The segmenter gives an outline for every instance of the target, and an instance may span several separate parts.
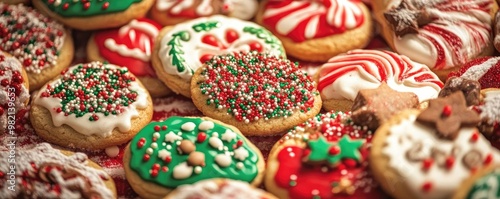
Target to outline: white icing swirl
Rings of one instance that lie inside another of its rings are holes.
[[[215,181],[211,179],[207,180],[203,180],[191,185],[182,185],[178,187],[176,192],[177,194],[172,196],[172,199],[198,198],[211,199],[235,198],[244,199],[250,199],[263,198],[264,191],[258,189],[252,188],[248,183],[240,181],[225,179],[223,183],[219,184]]]

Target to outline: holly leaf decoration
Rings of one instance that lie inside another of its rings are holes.
[[[243,31],[247,33],[255,35],[257,38],[262,39],[263,39],[265,43],[270,45],[274,48],[279,50],[282,57],[286,57],[284,50],[277,39],[272,33],[267,30],[262,28],[258,28],[252,27],[246,26],[248,27],[244,27]]]
[[[186,31],[182,31],[177,33],[173,34],[172,39],[166,44],[170,46],[170,49],[168,53],[172,58],[171,61],[174,66],[176,66],[178,71],[182,72],[186,69],[184,65],[185,59],[180,55],[184,55],[184,51],[180,50],[182,46],[181,41],[187,41],[191,38],[190,37],[189,33]]]
[[[209,22],[200,23],[195,25],[194,24],[192,28],[197,32],[206,31],[210,31],[210,30],[219,26],[219,22],[217,21],[207,21]]]

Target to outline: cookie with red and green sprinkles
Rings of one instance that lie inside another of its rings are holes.
[[[322,113],[295,127],[286,134],[273,146],[268,159],[264,183],[267,190],[282,199],[322,198],[326,199],[333,198],[386,198],[386,196],[375,181],[372,176],[368,166],[368,153],[373,133],[365,126],[356,125],[352,120],[350,112],[332,112]]]
[[[235,126],[244,134],[261,136],[279,134],[303,122],[319,113],[322,103],[315,84],[307,74],[303,72],[297,64],[285,59],[274,56],[267,53],[260,53],[254,51],[247,53],[239,53],[216,56],[209,61],[201,68],[196,71],[191,82],[191,89],[192,99],[196,107],[205,115]]]
[[[30,119],[35,130],[38,135],[49,142],[67,147],[85,150],[92,150],[103,149],[128,142],[141,129],[151,121],[153,112],[151,97],[144,87],[129,70],[115,65],[97,62],[79,64],[71,67],[54,80],[45,85],[34,97],[31,108]]]
[[[33,91],[38,89],[55,77],[62,71],[69,66],[73,58],[74,52],[73,41],[70,32],[65,29],[63,25],[43,15],[33,8],[22,5],[8,5],[0,2],[0,50],[8,53],[17,58],[23,65],[28,75],[30,91]]]
[[[51,17],[72,28],[82,30],[92,30],[119,27],[126,24],[134,19],[144,17],[153,4],[155,0],[33,0],[33,5],[43,13]]]
[[[262,155],[258,148],[243,136],[238,129],[232,126],[207,117],[184,117],[172,116],[161,122],[152,122],[142,129],[131,141],[125,150],[123,159],[126,178],[136,193],[145,198],[161,198],[179,186],[193,184],[199,181],[218,178],[223,178],[244,181],[255,187],[259,185],[263,178],[265,163]]]

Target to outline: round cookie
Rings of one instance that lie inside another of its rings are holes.
[[[0,50],[8,53],[17,58],[23,65],[28,75],[30,92],[37,90],[50,80],[57,76],[62,71],[69,66],[73,58],[74,50],[73,41],[70,32],[64,29],[62,25],[41,14],[36,10],[21,4],[17,5],[7,5],[0,2],[0,27],[4,28],[0,33],[1,42],[0,43]]]
[[[244,181],[249,183],[253,186],[258,186],[262,181],[265,164],[261,152],[234,127],[209,118],[187,117],[172,116],[161,122],[152,122],[140,131],[132,140],[126,148],[123,159],[126,178],[134,190],[143,198],[161,198],[179,186],[194,183],[202,180],[216,178],[226,178]]]
[[[150,14],[152,18],[164,26],[173,25],[201,17],[206,17],[218,14],[222,14],[246,20],[250,20],[255,14],[258,8],[258,4],[257,0],[185,0],[181,1],[175,0],[157,0],[155,4],[151,9]]]
[[[107,61],[112,64],[126,67],[145,85],[151,96],[156,97],[164,96],[172,92],[157,77],[150,61],[153,47],[154,41],[162,26],[149,19],[143,18],[140,19],[133,19],[131,22],[120,28],[100,31],[94,33],[87,44],[87,55],[89,61]]]
[[[145,16],[148,11],[154,3],[154,0],[101,0],[97,1],[79,0],[34,0],[33,5],[41,12],[51,17],[72,28],[80,30],[92,30],[119,27],[128,23],[132,20]]]
[[[248,199],[276,199],[278,198],[269,193],[251,186],[245,182],[234,180],[220,178],[222,179],[213,179],[203,180],[191,185],[182,185],[177,188],[168,194],[164,199],[194,198],[215,199],[225,199],[229,198]]]
[[[0,51],[0,133],[14,134],[17,130],[15,125],[17,122],[17,114],[27,110],[28,103],[30,98],[28,78],[21,63],[15,58],[4,52]]]
[[[481,85],[481,89],[494,88],[500,88],[500,57],[491,57],[487,56],[489,57],[484,57],[475,59],[467,63],[457,71],[451,72],[447,78],[456,77],[461,77],[467,79],[474,80],[478,81]]]
[[[271,31],[282,41],[287,53],[292,56],[307,61],[315,61],[324,62],[334,56],[351,50],[364,48],[370,41],[373,35],[373,26],[370,11],[361,1],[332,0],[314,1],[303,1],[287,0],[279,1],[265,0],[261,2],[261,8],[256,17],[256,21]]]
[[[244,21],[219,15],[210,17],[197,19],[178,24],[172,27],[167,27],[163,28],[156,40],[152,57],[153,66],[159,78],[174,92],[187,97],[191,97],[190,84],[193,73],[207,61],[211,59],[214,55],[224,54],[243,51],[244,52],[252,51],[267,52],[277,56],[286,56],[280,41],[265,29],[251,22]]]
[[[385,39],[391,48],[400,54],[405,55],[415,61],[426,65],[444,81],[450,72],[456,70],[470,60],[476,57],[493,54],[494,50],[492,43],[493,37],[491,31],[491,25],[493,20],[493,16],[496,12],[498,8],[497,3],[493,0],[433,0],[429,1],[423,0],[376,0],[372,2],[375,18],[381,25],[382,35]]]
[[[83,63],[71,67],[56,79],[44,86],[34,97],[31,109],[30,120],[37,134],[45,140],[62,146],[84,150],[92,150],[103,149],[128,142],[141,129],[151,121],[153,112],[151,98],[141,83],[125,68],[99,62]]]
[[[0,192],[3,198],[91,198],[112,199],[117,197],[116,189],[113,180],[99,165],[88,159],[87,155],[83,153],[75,153],[67,151],[61,151],[53,148],[47,143],[40,143],[33,148],[25,150],[16,150],[14,159],[10,151],[0,151],[0,179],[3,183],[0,184]]]
[[[408,57],[387,51],[375,50],[353,50],[343,54],[339,55],[332,58],[326,63],[321,66],[317,74],[318,87],[323,103],[323,108],[327,110],[347,111],[351,110],[355,98],[360,90],[378,88],[384,82],[392,89],[401,92],[412,92],[416,94],[420,103],[425,102],[430,99],[436,98],[443,85],[437,76],[429,70],[427,66],[411,61]]]
[[[404,111],[392,118],[378,129],[374,136],[370,153],[370,167],[375,178],[382,186],[386,192],[397,198],[424,198],[428,199],[441,198],[450,198],[459,187],[461,183],[474,173],[477,169],[500,162],[500,154],[474,127],[479,121],[478,115],[466,107],[464,97],[461,92],[457,92],[447,97],[430,100],[429,108],[423,111],[413,110]]]
[[[195,106],[205,115],[235,126],[245,135],[254,135],[261,136],[279,134],[303,122],[319,113],[321,106],[321,99],[311,78],[296,65],[287,59],[279,58],[266,53],[259,53],[253,51],[249,53],[239,53],[216,56],[203,67],[197,70],[193,77],[191,84],[192,99]]]
[[[265,179],[265,186],[268,191],[283,199],[322,198],[385,198],[386,196],[378,186],[368,168],[368,151],[373,133],[362,126],[358,126],[352,123],[349,113],[331,111],[312,118],[290,131],[274,145],[268,158]]]
[[[486,198],[500,198],[500,192],[498,191],[500,184],[500,168],[499,164],[494,166],[490,166],[486,168],[482,169],[478,171],[471,177],[463,182],[457,192],[454,194],[453,199],[463,199]]]

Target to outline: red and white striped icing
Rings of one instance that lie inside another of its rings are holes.
[[[360,2],[355,0],[339,0],[305,1],[284,0],[282,1],[269,1],[265,6],[265,10],[263,16],[263,24],[274,32],[288,37],[297,42],[301,42],[310,39],[324,37],[345,32],[345,31],[359,27],[364,22],[365,17],[360,6]]]
[[[431,68],[438,70],[449,68],[462,65],[471,59],[477,56],[489,45],[492,38],[491,29],[491,20],[490,11],[493,4],[492,0],[435,0],[428,2],[435,5],[424,7],[424,8],[434,20],[430,23],[420,28],[417,34],[407,34],[402,37],[394,37],[394,42],[395,50],[399,53],[409,57],[413,60],[425,64]],[[391,3],[388,8],[399,5],[400,1],[396,0]]]
[[[322,99],[326,100],[331,99],[343,99],[354,100],[359,90],[366,89],[375,89],[384,81],[388,86],[397,91],[404,92],[412,92],[416,94],[421,102],[431,99],[436,98],[443,85],[437,76],[424,65],[411,61],[408,57],[399,55],[393,52],[376,50],[354,50],[331,58],[328,62],[321,66],[319,75],[318,90],[320,91]]]

